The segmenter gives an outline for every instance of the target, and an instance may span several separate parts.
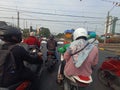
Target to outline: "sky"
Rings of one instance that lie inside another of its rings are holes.
[[[120,19],[120,6],[115,6],[114,1],[116,4],[116,2],[120,3],[120,0],[0,0],[0,19],[1,21],[5,21],[10,23],[13,25],[17,25],[17,12],[19,12],[20,22],[20,28],[29,28],[31,25],[34,29],[42,27],[49,28],[51,33],[56,34],[60,33],[64,33],[65,30],[76,29],[80,27],[82,27],[88,30],[89,31],[94,31],[99,35],[104,34],[106,19],[108,11],[110,12],[110,16],[117,17]],[[120,33],[120,20],[118,20],[116,26],[116,33]]]

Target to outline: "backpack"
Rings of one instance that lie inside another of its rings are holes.
[[[47,46],[48,50],[56,50],[56,41],[54,40],[50,40],[47,42]]]
[[[9,84],[10,83],[14,81],[15,81],[16,77],[16,65],[14,57],[11,51],[13,47],[17,46],[16,45],[12,45],[7,48],[9,49],[3,49],[1,45],[0,50],[0,86],[8,86]]]

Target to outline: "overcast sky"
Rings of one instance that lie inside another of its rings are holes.
[[[116,6],[114,6],[113,2],[120,2],[120,0],[81,0],[83,1],[77,0],[0,0],[0,20],[12,23],[12,24],[17,25],[17,13],[19,10],[20,20],[20,27],[23,28],[33,26],[33,28],[40,27],[44,27],[49,28],[52,33],[63,33],[65,30],[70,29],[76,29],[80,27],[84,27],[85,28],[89,31],[96,31],[98,35],[99,34],[103,34],[104,31],[107,14],[108,11],[110,11],[110,15],[115,17],[119,17],[117,18],[120,19],[120,7]],[[116,32],[120,33],[120,20],[117,21]]]

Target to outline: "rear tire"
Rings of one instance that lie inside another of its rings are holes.
[[[64,78],[63,85],[63,90],[71,90],[69,82],[65,79]]]

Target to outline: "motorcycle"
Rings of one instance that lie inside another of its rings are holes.
[[[113,89],[114,90],[120,90],[120,56],[116,56],[112,57],[107,57],[105,61],[103,62],[98,71],[97,75],[100,82],[104,85]]]
[[[28,45],[27,50],[28,51],[30,55],[36,55],[39,51],[40,53],[43,47],[41,46],[39,49],[37,46],[33,45]],[[39,70],[40,72],[41,66],[42,65],[36,64],[31,64],[25,61],[24,63],[26,67],[30,68],[32,71],[38,73]]]
[[[60,77],[61,73],[62,64],[64,66],[63,64],[66,64],[64,63],[63,54],[61,54],[61,62],[58,69],[58,72],[57,77],[58,75],[57,79],[57,83],[62,84],[63,88],[63,90],[82,90],[80,89],[84,90],[84,87],[90,86],[89,85],[92,81],[92,77],[91,76],[89,77],[84,77],[82,76],[84,78],[89,78],[89,79],[85,81],[82,79],[81,80],[81,76],[77,76],[69,77],[65,74],[65,71],[63,74],[62,78]],[[59,80],[60,79],[62,80]]]
[[[30,90],[31,82],[27,80],[26,80],[19,82],[15,84],[4,88],[5,87],[0,87],[0,90]]]
[[[53,51],[48,50],[47,53],[47,60],[45,61],[46,65],[48,71],[50,72],[54,71],[56,63],[57,63],[56,53],[57,52]]]

